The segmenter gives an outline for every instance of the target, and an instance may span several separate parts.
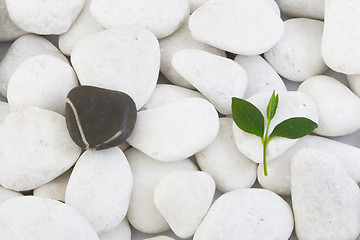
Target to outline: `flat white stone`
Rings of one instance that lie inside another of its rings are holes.
[[[224,239],[228,240],[249,239],[264,240],[289,239],[293,229],[293,218],[291,208],[281,197],[270,191],[262,189],[240,189],[222,195],[215,201],[194,235],[194,240],[219,240]]]
[[[187,0],[134,0],[130,1],[122,0],[112,0],[104,2],[103,0],[93,0],[91,4],[91,11],[98,22],[106,28],[122,27],[129,26],[137,26],[147,28],[155,34],[157,38],[163,38],[175,32],[189,14],[190,8]]]
[[[9,106],[7,102],[1,102],[0,100],[0,123],[2,123],[7,115],[10,111],[10,110]]]
[[[206,100],[200,98],[193,97],[186,98],[148,110],[138,112],[136,122],[133,131],[126,141],[132,146],[138,149],[154,159],[165,161],[175,161],[189,157],[209,145],[216,137],[219,127],[219,117],[214,107]]]
[[[8,83],[12,75],[20,64],[27,59],[34,56],[41,55],[51,55],[60,59],[67,63],[68,63],[67,59],[63,56],[61,52],[50,42],[46,39],[40,36],[29,34],[30,35],[25,35],[19,38],[11,45],[6,54],[0,63],[0,92],[5,98],[7,95],[7,91]]]
[[[318,128],[314,130],[315,133],[324,136],[340,136],[349,134],[359,129],[360,129],[360,123],[358,120],[360,113],[360,99],[343,84],[339,81],[331,77],[325,76],[315,76],[306,80],[299,86],[298,91],[305,93],[313,100],[317,108],[319,116],[319,121]]]
[[[128,210],[127,217],[132,226],[138,230],[145,233],[160,233],[170,229],[168,224],[156,207],[153,200],[154,198],[154,190],[158,182],[167,175],[173,172],[184,170],[194,171],[198,170],[194,163],[189,159],[185,159],[174,162],[162,162],[151,158],[134,148],[130,148],[125,153],[130,165],[133,175],[134,182],[131,197],[130,205]]]
[[[65,115],[66,96],[70,90],[78,85],[77,77],[72,67],[68,64],[57,58],[50,55],[38,55],[30,58],[21,63],[12,76],[8,84],[7,95],[9,106],[12,111],[21,108],[32,106],[34,106],[54,111],[63,115]]]
[[[205,98],[202,94],[196,91],[182,87],[176,86],[177,85],[163,84],[157,84],[153,94],[141,110],[145,110],[153,108],[179,100],[185,98],[192,97]]]
[[[304,94],[298,94],[295,92],[279,92],[279,101],[276,113],[270,124],[269,131],[270,135],[275,126],[283,121],[292,117],[305,117],[309,118],[315,122],[318,122],[318,117],[315,105],[309,97]],[[259,163],[263,163],[263,146],[260,137],[243,131],[233,122],[233,132],[235,141],[238,148],[244,155],[255,162]],[[279,137],[273,137],[268,144],[267,153],[267,162],[273,161],[298,141],[298,139],[291,139]],[[267,123],[266,112],[267,105],[272,94],[272,92],[264,91],[249,98],[248,101],[255,105],[261,112],[265,119],[265,127]]]
[[[284,32],[279,42],[272,48],[264,54],[265,58],[276,71],[282,76],[289,80],[297,82],[301,82],[310,77],[321,74],[328,69],[322,57],[321,50],[321,44],[323,28],[324,23],[322,21],[303,18],[293,18],[284,22]]]
[[[192,13],[194,11],[208,0],[188,0],[190,8],[190,12]]]
[[[118,147],[99,151],[95,151],[89,150],[82,154],[75,166],[69,180],[66,191],[65,199],[65,203],[73,207],[81,213],[89,222],[97,233],[101,234],[115,228],[125,217],[129,204],[133,180],[131,170],[127,160],[124,154]]]
[[[71,239],[84,240],[97,240],[99,239],[97,235],[90,225],[76,210],[69,206],[58,201],[31,196],[25,196],[11,199],[0,205],[0,224],[1,228],[0,235],[0,239],[7,240],[19,239],[28,240],[36,239],[39,240],[67,240]]]
[[[322,42],[322,55],[325,62],[329,67],[335,71],[347,74],[360,74],[360,67],[358,63],[360,60],[360,49],[355,47],[360,40],[360,33],[358,30],[358,25],[360,21],[360,15],[358,14],[360,10],[360,2],[356,0],[349,0],[345,2],[341,0],[325,0],[325,11],[324,28]]]
[[[0,187],[0,205],[6,201],[10,199],[15,197],[19,197],[24,196],[21,193],[11,190],[5,188],[1,186]]]
[[[291,196],[291,160],[297,152],[304,148],[315,148],[319,150],[327,152],[337,157],[342,163],[350,177],[358,184],[360,183],[360,163],[358,159],[360,152],[359,148],[330,139],[318,136],[309,135],[302,138],[292,147],[283,154],[267,165],[268,176],[264,176],[263,169],[263,165],[259,163],[258,172],[258,180],[261,186],[278,194],[286,196]]]
[[[65,195],[67,184],[69,180],[72,169],[69,169],[69,170],[53,180],[33,190],[33,195],[39,197],[53,199],[65,202]]]
[[[166,236],[160,235],[155,237],[143,239],[146,240],[174,240],[176,239]]]
[[[243,98],[246,99],[262,91],[272,91],[274,90],[278,92],[287,90],[285,85],[283,81],[276,71],[270,66],[268,62],[258,55],[252,56],[247,56],[237,55],[234,60],[236,62],[240,64],[244,69],[246,73],[248,80],[247,88],[244,94]]]
[[[6,5],[5,0],[0,0],[0,42],[10,41],[14,40],[23,35],[27,33],[26,32],[20,28],[15,24],[12,21],[9,17]]]
[[[355,74],[357,75],[347,75],[347,79],[349,84],[349,87],[353,93],[357,95],[359,98],[360,96],[360,74]]]
[[[324,19],[325,4],[325,0],[275,0],[275,2],[279,5],[281,12],[282,12],[289,16],[294,17],[300,17],[309,18],[320,19],[320,20]]]
[[[309,240],[322,239],[335,239],[339,240],[346,239],[356,239],[360,232],[360,191],[358,186],[348,175],[344,167],[335,156],[323,151],[312,148],[306,148],[299,151],[294,157],[291,164],[291,186],[292,202],[295,220],[295,231],[299,239]]]
[[[59,36],[59,40],[58,42],[61,52],[68,56],[71,55],[72,50],[76,44],[86,37],[101,31],[105,29],[96,21],[96,20],[92,15],[90,11],[90,5],[93,0],[85,0],[85,4],[80,14],[69,30]]]
[[[20,0],[5,0],[9,15],[12,21],[18,26],[25,31],[42,35],[51,34],[61,34],[67,31],[78,16],[84,5],[85,0],[60,1],[54,0],[38,0],[34,1]]]
[[[215,48],[209,45],[195,40],[191,35],[188,22],[189,17],[186,20],[176,32],[165,38],[159,40],[161,55],[161,62],[160,69],[162,74],[172,83],[176,85],[192,89],[194,89],[194,87],[180,75],[174,69],[171,64],[172,56],[178,51],[184,49],[197,49],[202,50],[225,57],[226,55],[225,51]]]
[[[68,133],[64,117],[57,113],[35,107],[32,107],[9,113],[4,121],[0,126],[0,152],[1,156],[0,163],[0,184],[6,188],[21,191],[33,189],[42,185],[54,179],[69,169],[76,161],[80,154],[81,150],[71,139]]]
[[[172,66],[183,78],[189,82],[207,98],[215,107],[219,112],[225,115],[227,114],[231,114],[231,105],[232,97],[242,98],[247,86],[247,76],[245,70],[237,63],[230,59],[200,50],[194,49],[183,49],[175,53],[172,58]]]
[[[155,88],[159,72],[160,60],[160,55],[159,44],[155,36],[148,30],[142,28],[132,27],[120,29],[116,28],[103,31],[92,35],[79,42],[73,49],[71,56],[71,61],[74,68],[82,85],[88,85],[120,91],[125,93],[132,97],[138,109],[142,107],[151,96]]]
[[[99,236],[99,240],[120,240],[118,239],[125,240],[131,240],[131,231],[130,226],[126,218],[124,218],[124,219],[118,226],[111,230],[107,232],[100,235]]]
[[[268,50],[276,44],[280,39],[283,32],[283,22],[280,17],[280,12],[278,6],[274,1],[262,0],[255,0],[251,1],[243,0],[229,0],[225,1],[219,0],[209,0],[193,12],[189,21],[189,26],[193,37],[197,40],[227,51],[238,54],[247,55],[253,55],[260,54]]]
[[[257,164],[252,161],[242,154],[237,147],[234,140],[232,128],[233,121],[232,118],[220,118],[219,123],[219,132],[214,142],[204,149],[195,154],[196,160],[201,170],[209,174],[215,181],[217,189],[224,193],[241,188],[250,188],[254,183],[256,179],[256,174]]]
[[[169,174],[160,180],[160,181],[156,186],[154,192],[154,202],[157,208],[165,218],[170,227],[176,235],[182,238],[188,238],[192,236],[205,216],[212,202],[215,191],[215,183],[211,176],[204,172],[198,171],[178,171]]]

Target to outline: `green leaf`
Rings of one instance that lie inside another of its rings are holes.
[[[276,136],[294,139],[300,138],[310,133],[316,128],[318,127],[317,123],[316,123],[311,120],[307,118],[301,117],[295,117],[286,120],[278,124],[270,135],[269,138]]]
[[[254,105],[247,101],[242,99],[233,97],[232,100],[232,111],[233,119],[237,126],[242,130],[248,133],[250,133],[258,136],[263,139],[264,131],[264,118],[262,114],[259,109],[254,106]]]
[[[275,91],[273,91],[273,93],[271,97],[267,106],[267,118],[270,123],[271,118],[272,120],[274,116],[275,115],[278,104],[279,98],[278,94],[275,95]]]

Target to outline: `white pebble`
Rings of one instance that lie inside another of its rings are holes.
[[[8,84],[7,95],[8,100],[11,111],[21,108],[32,106],[34,106],[54,111],[63,115],[65,114],[66,97],[69,91],[78,85],[76,74],[70,65],[50,55],[41,55],[32,57],[20,64],[13,74]]]
[[[130,167],[124,153],[116,147],[100,151],[95,151],[89,150],[82,154],[75,166],[69,180],[66,191],[65,199],[65,203],[73,207],[81,213],[89,222],[97,233],[101,234],[115,228],[125,217],[129,204],[133,181]]]
[[[204,149],[195,154],[196,160],[201,170],[209,174],[215,181],[217,189],[225,193],[231,191],[241,188],[250,188],[254,183],[256,179],[256,172],[257,164],[252,161],[242,154],[237,147],[234,140],[232,128],[233,123],[232,118],[220,118],[219,124],[219,132],[214,142]]]
[[[51,55],[60,59],[67,63],[68,63],[67,59],[61,53],[53,44],[43,37],[31,34],[29,34],[21,37],[14,41],[8,50],[6,54],[0,63],[0,93],[5,97],[7,96],[7,92],[8,84],[12,75],[20,64],[27,59],[34,56],[41,55]]]
[[[317,108],[319,116],[319,121],[318,128],[314,130],[315,133],[324,136],[340,136],[349,134],[359,129],[360,129],[360,122],[357,120],[360,115],[360,99],[343,84],[339,81],[331,77],[325,76],[315,76],[306,80],[299,86],[298,91],[305,93],[313,100]]]
[[[189,157],[209,145],[216,137],[219,127],[219,120],[218,115],[213,105],[204,99],[191,97],[192,98],[186,98],[154,108],[138,112],[135,126],[127,141],[130,145],[138,149],[154,159],[165,161],[175,161]]]
[[[4,102],[0,101],[0,123],[2,123],[7,115],[10,111],[9,104],[6,102]]]
[[[61,34],[67,31],[78,16],[84,5],[85,0],[58,1],[56,0],[39,0],[35,1],[19,0],[5,0],[9,15],[12,21],[18,26],[25,31],[42,35],[51,34]]]
[[[295,228],[298,239],[310,240],[317,239],[334,239],[338,240],[347,239],[356,239],[360,232],[360,222],[359,218],[360,210],[360,191],[358,186],[348,175],[345,169],[336,157],[326,152],[312,148],[306,148],[299,151],[292,160],[291,169],[291,188],[292,202],[295,220]]]
[[[360,74],[355,74],[357,75],[347,75],[347,79],[349,84],[349,87],[353,93],[357,95],[359,98],[360,96]]]
[[[158,236],[150,238],[143,239],[146,240],[176,240],[172,238],[167,236],[161,235]]]
[[[194,163],[189,159],[180,160],[175,162],[162,162],[151,158],[134,148],[130,148],[125,153],[130,165],[133,175],[134,182],[133,183],[133,187],[129,209],[127,215],[127,217],[132,226],[138,230],[145,233],[160,233],[170,229],[169,225],[154,204],[154,190],[158,182],[167,175],[173,172],[184,170],[194,171],[198,170]]]
[[[159,40],[160,45],[161,57],[161,62],[160,69],[163,75],[172,83],[176,85],[188,88],[193,89],[194,87],[180,75],[174,69],[171,64],[172,56],[178,51],[184,49],[197,49],[202,50],[225,57],[226,56],[225,51],[218,49],[204,43],[195,40],[191,35],[188,22],[189,17],[186,20],[176,32],[165,38]]]
[[[157,208],[162,214],[173,231],[176,235],[182,238],[188,238],[192,236],[205,216],[212,202],[215,191],[215,183],[211,176],[204,172],[198,171],[178,171],[172,173],[161,179],[159,183],[156,186],[154,192],[154,202]]]
[[[209,0],[193,12],[189,21],[189,26],[193,37],[197,40],[227,51],[238,54],[247,55],[254,55],[262,53],[268,50],[276,44],[280,39],[283,32],[283,22],[280,17],[280,12],[278,7],[274,1],[262,0],[254,0],[250,1],[244,0],[229,0],[225,1],[219,0]]]
[[[325,1],[323,0],[275,0],[278,5],[279,5],[281,12],[282,12],[287,15],[293,17],[300,17],[309,18],[320,19],[320,20],[324,19]]]
[[[242,98],[247,86],[247,78],[245,70],[238,64],[232,60],[205,51],[193,49],[184,49],[176,52],[172,59],[172,65],[175,70],[205,96],[215,107],[219,112],[225,115],[227,114],[231,114],[231,105],[232,97]]]
[[[197,9],[199,7],[207,1],[208,0],[188,0],[190,7],[190,11],[191,13]]]
[[[0,205],[6,201],[10,199],[15,197],[19,197],[24,196],[21,193],[11,190],[5,188],[1,186],[0,187]]]
[[[31,107],[21,110],[12,112],[8,114],[5,120],[0,126],[0,152],[1,156],[0,163],[0,184],[7,188],[19,191],[29,190],[40,186],[54,179],[69,169],[76,161],[80,154],[81,150],[70,138],[66,125],[64,117],[57,113],[35,107]]]
[[[122,27],[129,26],[137,26],[147,28],[155,34],[157,38],[163,38],[175,32],[189,14],[189,4],[187,0],[134,0],[130,1],[122,0],[112,0],[104,2],[103,0],[93,0],[91,4],[91,11],[98,22],[106,28]]]
[[[124,219],[118,226],[113,229],[109,231],[99,235],[99,240],[131,240],[131,231],[130,226],[126,218],[124,218]]]
[[[141,28],[129,27],[131,28],[116,28],[103,31],[92,35],[79,42],[73,49],[71,56],[71,61],[80,81],[81,85],[88,85],[120,91],[125,93],[132,97],[138,109],[142,107],[151,96],[155,88],[159,72],[160,60],[160,55],[159,44],[155,36],[149,30]]]
[[[71,207],[58,201],[31,196],[12,198],[1,205],[0,206],[0,224],[1,228],[0,235],[0,239],[7,240],[21,239],[52,240],[67,240],[71,239],[84,240],[98,240],[99,238],[88,222],[75,210]]]
[[[264,54],[264,57],[279,74],[289,80],[299,82],[303,81],[310,77],[321,74],[327,70],[328,68],[322,58],[321,49],[321,43],[323,28],[323,21],[301,18],[293,18],[295,19],[290,19],[284,22],[284,33],[278,43],[272,48]]]
[[[0,0],[0,42],[12,41],[25,34],[27,32],[23,30],[13,23],[8,14],[8,11],[6,5],[5,0]]]
[[[194,236],[193,240],[220,240],[224,239],[229,240],[250,239],[263,240],[289,239],[293,229],[293,218],[291,208],[281,197],[270,191],[262,189],[240,189],[222,195],[215,201],[197,230]]]

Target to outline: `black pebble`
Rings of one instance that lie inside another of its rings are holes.
[[[131,133],[134,127],[136,121],[137,113],[136,105],[130,96],[122,92],[89,86],[79,86],[72,89],[67,96],[65,114],[67,127],[71,137],[76,144],[82,148],[99,150],[116,146],[126,140]]]

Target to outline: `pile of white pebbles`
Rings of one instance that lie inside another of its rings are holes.
[[[0,93],[5,97],[0,107],[0,240],[138,240],[142,239],[155,240],[187,239],[202,240],[356,240],[360,231],[360,135],[360,2],[355,0],[84,0],[0,0]],[[138,111],[136,124],[131,135],[121,146],[99,151],[89,150],[83,151],[71,140],[66,126],[64,114],[67,92],[79,85],[88,85],[125,92],[134,100]],[[294,116],[308,117],[319,124],[313,134],[297,139],[273,138],[268,145],[268,176],[263,176],[262,145],[259,137],[243,132],[233,123],[231,113],[231,97],[245,98],[265,113],[267,103],[274,89],[279,95],[279,106],[269,132],[280,122]],[[344,140],[352,139],[351,145]]]

